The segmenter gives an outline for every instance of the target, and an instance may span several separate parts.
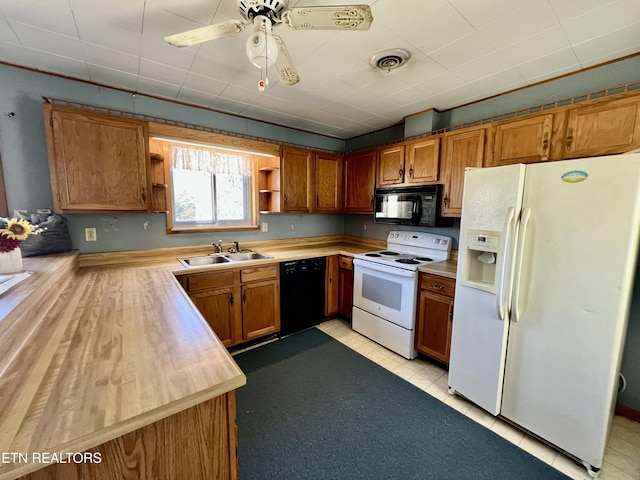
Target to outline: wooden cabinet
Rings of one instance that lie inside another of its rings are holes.
[[[343,164],[341,156],[317,152],[315,155],[315,179],[314,183],[315,189],[315,200],[314,211],[321,213],[341,212],[343,207]]]
[[[281,174],[281,212],[290,212],[311,213],[313,208],[313,152],[309,150],[298,149],[285,147],[282,150],[280,174]]]
[[[344,213],[373,213],[374,207],[375,172],[376,170],[376,151],[369,151],[345,156],[344,161]]]
[[[352,315],[353,299],[353,283],[354,279],[353,274],[353,260],[350,256],[339,255],[339,282],[338,305],[338,313],[344,317],[350,319]]]
[[[148,163],[147,124],[140,120],[110,115],[68,107],[58,106],[46,103],[44,107],[45,124],[54,207],[56,212],[111,211],[150,211],[150,181]]]
[[[564,142],[564,148],[563,159],[576,158],[623,153],[640,147],[640,95],[632,97],[600,101],[588,105],[572,107],[567,114],[567,121]]]
[[[550,156],[553,119],[554,115],[551,113],[542,115],[528,116],[524,118],[506,120],[498,122],[493,125],[487,157],[485,164],[487,167],[520,163],[531,163],[549,160]]]
[[[404,183],[405,146],[402,144],[379,149],[378,154],[377,173],[376,177],[377,181],[377,186],[386,186]]]
[[[277,264],[214,272],[203,272],[180,276],[179,280],[204,318],[225,346],[231,346],[246,341],[275,333],[280,330],[280,314],[279,269]]]
[[[335,315],[338,311],[339,297],[339,256],[336,255],[326,257],[325,300],[325,316]]]
[[[420,352],[445,364],[449,364],[454,302],[455,280],[435,275],[421,273],[419,279],[419,286],[415,343],[415,348]]]
[[[280,163],[277,157],[261,157],[258,161],[258,181],[259,203],[259,211],[262,213],[276,213],[281,211],[281,193],[280,186],[281,182],[280,167]]]
[[[377,177],[377,186],[382,186],[422,184],[437,181],[440,144],[440,137],[428,137],[428,138],[383,148],[378,151]]]
[[[443,138],[442,175],[444,185],[441,211],[443,216],[461,217],[464,176],[466,167],[482,167],[484,158],[487,126],[467,128],[463,130],[446,133]]]
[[[438,181],[439,158],[440,154],[440,136],[434,136],[423,139],[407,143],[406,148],[406,163],[408,167],[405,172],[405,182],[409,184],[421,184]]]
[[[242,340],[244,341],[275,333],[280,331],[280,311],[279,268],[277,263],[263,266],[249,267],[240,270],[240,277],[242,296]]]

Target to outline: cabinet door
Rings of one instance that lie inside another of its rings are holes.
[[[636,97],[603,102],[571,109],[568,116],[563,158],[578,158],[619,153],[623,153],[640,147],[640,98]]]
[[[226,347],[237,343],[234,333],[234,303],[239,300],[232,287],[228,287],[206,292],[193,294],[189,295],[193,302],[217,336]]]
[[[350,319],[352,315],[353,299],[353,271],[348,269],[340,268],[339,273],[339,298],[338,313],[343,316]]]
[[[326,258],[326,277],[325,314],[326,316],[333,315],[338,311],[339,285],[339,264],[338,255],[334,255]]]
[[[442,201],[442,215],[456,217],[461,215],[464,176],[466,167],[483,167],[486,136],[486,127],[472,127],[472,128],[445,134],[444,139],[444,147],[442,168],[443,172],[444,190]]]
[[[487,159],[486,167],[520,163],[531,163],[549,160],[553,119],[553,114],[548,114],[522,119],[497,122],[494,127],[493,144]]]
[[[317,212],[338,212],[342,211],[342,202],[343,190],[342,181],[343,177],[342,166],[342,158],[336,155],[331,155],[323,153],[316,153],[315,168],[315,183],[316,197],[314,210]]]
[[[424,290],[419,291],[418,308],[418,316],[416,324],[416,329],[415,346],[418,351],[448,365],[449,362],[453,312],[453,298],[435,294]]]
[[[313,152],[301,149],[283,148],[281,166],[281,190],[282,212],[299,212],[310,213],[312,210],[313,187],[312,186],[313,177],[312,173],[313,169]]]
[[[280,329],[280,317],[279,284],[277,280],[269,280],[242,285],[242,309],[243,339],[248,340],[278,332]]]
[[[380,149],[378,153],[377,184],[379,186],[385,186],[403,183],[405,175],[404,167],[405,161],[405,149],[404,145],[397,145]]]
[[[344,198],[345,206],[344,211],[347,213],[373,213],[374,206],[373,206],[375,182],[376,156],[375,150],[369,152],[356,154],[345,157],[344,164],[344,179],[345,193]]]
[[[148,170],[147,166],[148,152],[146,124],[142,121],[81,110],[69,107],[59,107],[46,104],[44,109],[54,207],[56,212],[79,211],[149,211],[150,200]]]
[[[405,172],[405,182],[412,184],[421,184],[430,182],[434,182],[438,180],[438,171],[440,148],[440,137],[430,137],[427,139],[409,143],[406,148],[407,154],[407,169]]]

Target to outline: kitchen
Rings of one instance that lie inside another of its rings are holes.
[[[41,96],[70,99],[91,105],[103,104],[126,111],[131,110],[131,93],[114,91],[88,84],[3,65],[2,118],[0,143],[10,210],[24,208],[34,209],[52,205],[41,102]],[[123,214],[101,214],[68,214],[74,245],[85,253],[209,244],[221,237],[226,245],[237,239],[241,246],[251,242],[304,238],[328,235],[349,235],[383,241],[392,227],[374,223],[371,216],[351,213],[324,213],[311,215],[303,213],[263,214],[260,221],[268,223],[268,232],[239,232],[209,235],[201,234],[166,235],[164,215],[147,213]],[[524,107],[558,100],[637,80],[637,56],[596,69],[511,94]],[[214,120],[203,111],[182,105],[164,103],[160,100],[147,98],[140,94],[133,101],[137,109],[149,115],[194,124],[220,128],[218,121],[224,121],[223,129],[233,131],[236,119],[217,114]],[[397,127],[390,132],[382,132],[353,139],[351,147],[346,147],[344,141],[298,131],[295,144],[333,151],[358,150],[363,143],[383,144],[379,137],[397,132]],[[501,113],[512,111],[519,107],[502,107],[504,97],[493,101],[489,100],[451,111],[451,126],[491,116],[494,109]],[[262,138],[278,137],[283,134],[280,128],[255,122],[249,126],[255,135]],[[403,126],[410,136],[428,120],[430,112],[406,118]],[[455,239],[454,250],[457,246],[459,223],[454,223],[454,227],[429,230]],[[84,242],[84,228],[97,227],[98,238],[96,242]],[[538,101],[532,102],[527,95],[537,95]],[[568,83],[573,85],[570,95],[566,93]],[[628,393],[633,391],[633,382],[629,381]],[[16,117],[9,117],[7,112],[14,112]],[[602,77],[608,80],[601,88]],[[635,361],[626,357],[624,363]],[[629,342],[638,342],[630,337]]]

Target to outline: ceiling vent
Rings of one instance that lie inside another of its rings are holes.
[[[375,68],[386,71],[388,73],[406,64],[410,57],[410,53],[403,49],[396,48],[385,50],[374,55],[370,61],[370,65]]]

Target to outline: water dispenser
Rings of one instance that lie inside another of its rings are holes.
[[[501,233],[495,231],[473,230],[467,230],[466,241],[466,253],[464,277],[462,280],[464,285],[492,293],[496,293],[496,287],[497,267]]]

